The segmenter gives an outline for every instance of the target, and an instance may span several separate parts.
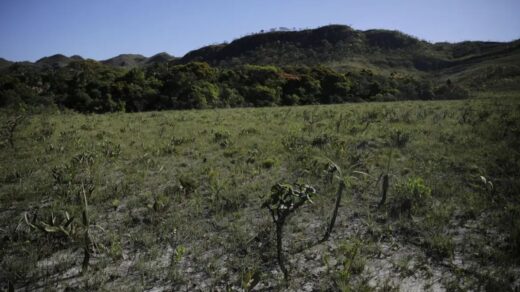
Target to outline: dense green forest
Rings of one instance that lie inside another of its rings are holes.
[[[2,106],[35,105],[57,105],[83,112],[139,111],[150,110],[256,106],[292,105],[301,104],[326,104],[358,101],[448,98],[462,98],[467,96],[467,91],[449,82],[434,87],[431,82],[417,79],[407,75],[393,74],[387,77],[373,74],[370,70],[364,70],[358,73],[341,73],[326,67],[293,67],[281,68],[273,66],[245,65],[231,69],[212,67],[206,63],[193,62],[183,65],[168,66],[164,64],[146,68],[134,68],[127,71],[87,60],[73,62],[62,68],[36,71],[26,66],[11,66],[6,74],[0,76],[1,98]]]

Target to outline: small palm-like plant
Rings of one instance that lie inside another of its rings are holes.
[[[341,202],[341,198],[345,188],[345,182],[342,178],[341,170],[340,167],[331,161],[330,161],[328,165],[326,173],[327,175],[327,181],[331,184],[333,181],[334,176],[340,180],[338,190],[336,196],[336,200],[334,210],[331,219],[330,223],[324,236],[321,241],[323,242],[328,240],[335,224],[339,207]]]
[[[311,186],[304,184],[296,184],[295,187],[287,184],[275,184],[271,190],[271,196],[266,200],[262,206],[268,209],[271,215],[276,228],[277,242],[277,257],[278,263],[284,275],[284,279],[288,282],[289,275],[284,263],[282,240],[283,240],[283,228],[288,217],[296,210],[307,202],[312,202],[311,197],[316,194],[316,190]]]
[[[88,184],[86,186],[82,183],[79,195],[82,203],[81,220],[82,224],[78,226],[74,221],[75,217],[68,214],[68,212],[64,212],[64,216],[56,216],[52,213],[48,220],[40,219],[35,214],[30,220],[26,212],[24,216],[26,224],[32,229],[40,231],[47,235],[53,236],[61,239],[65,238],[74,241],[80,238],[80,244],[82,245],[84,253],[82,265],[82,273],[87,272],[91,254],[91,249],[97,250],[97,244],[90,234],[90,230],[91,226],[89,217],[87,196],[91,195],[94,189],[94,185]],[[99,226],[94,226],[99,228]]]
[[[367,176],[369,174],[359,171],[351,170],[359,165],[354,165],[347,169],[347,173],[353,173],[350,175],[344,175],[340,167],[336,164],[330,160],[329,161],[327,168],[325,172],[328,183],[332,184],[334,178],[338,180],[338,188],[336,194],[335,206],[328,227],[324,236],[321,240],[321,242],[325,242],[329,239],[335,225],[336,220],[342,197],[347,187],[349,187],[353,181],[359,179],[353,175],[355,174]]]
[[[26,224],[34,230],[37,230],[49,235],[63,236],[67,238],[72,238],[76,231],[75,225],[73,224],[74,218],[69,215],[66,211],[62,217],[56,216],[52,212],[48,220],[38,219],[36,214],[29,220],[27,212],[24,217]]]

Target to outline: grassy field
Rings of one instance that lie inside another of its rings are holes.
[[[467,100],[348,104],[343,105],[154,112],[125,114],[83,115],[73,113],[27,114],[12,128],[13,114],[4,112],[0,116],[5,132],[0,157],[0,281],[5,289],[52,290],[67,289],[140,291],[149,289],[182,291],[271,290],[332,290],[352,291],[467,290],[507,291],[520,288],[520,99],[495,97]],[[276,183],[312,185],[317,194],[287,220],[283,245],[290,277],[286,284],[277,263],[274,225],[268,210],[261,207]],[[336,223],[329,240],[320,243],[329,223],[340,181],[347,183]],[[384,176],[388,174],[388,198],[380,205]],[[90,260],[85,265],[85,250]]]

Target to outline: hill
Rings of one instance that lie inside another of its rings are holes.
[[[139,54],[122,54],[112,58],[105,60],[101,61],[101,63],[114,67],[125,68],[145,67],[150,65],[157,64],[161,64],[175,60],[175,57],[172,56],[165,52],[161,52],[148,58]]]
[[[381,51],[388,53],[406,53],[405,56],[425,47],[427,43],[399,32],[382,30],[359,31],[343,25],[330,25],[314,29],[310,29],[299,31],[277,31],[254,34],[240,38],[228,44],[208,46],[188,53],[179,61],[184,62],[203,61],[213,65],[230,65],[246,63],[288,65],[299,64],[314,65],[355,59],[361,56],[369,56]]]
[[[139,54],[121,54],[117,56],[106,60],[101,61],[101,63],[111,66],[116,67],[136,67],[140,66],[145,62],[147,58]]]
[[[377,73],[386,73],[397,72],[430,77],[456,78],[470,82],[468,75],[463,72],[467,70],[472,73],[485,74],[490,71],[518,72],[520,65],[520,41],[506,43],[474,41],[469,41],[458,43],[440,43],[432,44],[401,32],[381,29],[361,31],[344,25],[330,25],[314,29],[295,31],[277,31],[254,34],[237,39],[228,44],[210,45],[190,52],[180,59],[180,63],[203,61],[215,66],[234,66],[246,64],[289,66],[294,65],[324,65],[342,72],[369,69]]]
[[[59,68],[67,66],[70,62],[75,61],[83,60],[84,59],[80,56],[76,55],[69,57],[66,56],[61,54],[56,54],[48,57],[44,57],[36,61],[35,64],[40,66],[47,67],[59,67]]]
[[[157,64],[161,64],[169,62],[175,60],[175,57],[165,52],[162,52],[146,59],[145,65]]]

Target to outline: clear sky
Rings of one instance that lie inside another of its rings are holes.
[[[187,52],[205,45],[229,41],[249,33],[279,27],[313,28],[329,24],[346,24],[358,29],[382,28],[399,30],[425,40],[436,42],[441,41],[485,40],[506,41],[520,38],[520,0],[311,0],[71,0],[0,0],[0,57],[15,61],[27,60],[34,61],[42,57],[58,53],[69,55],[78,54],[86,58],[105,59],[123,53],[137,53],[149,56],[164,51],[179,57]]]

